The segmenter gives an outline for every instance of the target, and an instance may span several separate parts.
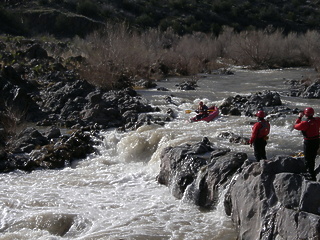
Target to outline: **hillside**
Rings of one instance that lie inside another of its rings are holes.
[[[163,31],[170,28],[180,35],[196,32],[212,33],[217,35],[221,33],[223,26],[228,26],[240,31],[248,29],[263,29],[269,26],[282,29],[286,32],[304,32],[308,30],[318,30],[320,25],[320,3],[315,0],[293,0],[289,1],[281,0],[266,1],[262,0],[173,0],[165,0],[161,1],[155,0],[84,0],[80,1],[70,0],[36,0],[30,1],[20,0],[8,0],[0,4],[0,33],[6,33],[17,35],[49,34],[59,37],[72,37],[76,35],[83,36],[92,31],[101,27],[106,23],[125,22],[138,29],[158,28]]]

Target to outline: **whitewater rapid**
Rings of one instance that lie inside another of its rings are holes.
[[[165,147],[197,142],[206,136],[215,146],[248,153],[248,158],[253,158],[252,149],[247,145],[240,145],[218,137],[221,132],[227,131],[244,136],[249,138],[252,125],[248,124],[256,119],[243,116],[220,116],[217,120],[208,123],[204,122],[189,123],[188,119],[194,114],[186,114],[184,110],[195,109],[200,99],[209,105],[221,102],[225,97],[237,94],[248,94],[266,89],[281,91],[285,91],[284,79],[300,79],[302,75],[314,74],[312,69],[293,69],[258,71],[235,70],[235,75],[205,75],[198,82],[199,88],[195,91],[181,91],[175,86],[183,79],[172,79],[158,83],[158,85],[168,88],[168,93],[154,90],[142,90],[138,92],[154,106],[158,106],[164,115],[168,107],[173,110],[176,118],[162,126],[154,124],[143,126],[135,131],[127,132],[119,132],[113,129],[100,133],[104,138],[101,145],[97,146],[100,155],[93,154],[74,163],[63,170],[40,170],[29,173],[17,171],[0,175],[2,185],[0,209],[1,213],[0,224],[0,240],[9,239],[76,239],[91,240],[95,239],[126,240],[194,240],[236,240],[236,232],[230,218],[224,214],[223,201],[221,197],[216,209],[206,211],[195,206],[186,199],[177,200],[170,194],[170,189],[157,183],[156,177],[160,169],[160,154]],[[292,155],[302,150],[302,138],[299,131],[290,131],[296,116],[292,115],[271,121],[271,131],[267,151],[268,158],[281,154]],[[301,99],[283,96],[282,101],[286,106],[302,108],[312,105],[319,113],[319,99]],[[165,99],[169,95],[173,100],[169,105]]]

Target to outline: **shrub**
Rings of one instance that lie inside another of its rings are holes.
[[[223,67],[223,62],[249,66],[253,68],[267,68],[301,66],[311,65],[319,69],[320,51],[320,34],[315,31],[310,31],[305,34],[290,33],[286,35],[281,31],[270,28],[240,32],[236,32],[231,28],[224,28],[218,37],[200,33],[196,33],[180,36],[176,34],[169,28],[165,33],[155,29],[140,33],[132,31],[125,25],[108,26],[104,32],[96,32],[84,39],[75,39],[75,45],[80,52],[87,60],[86,64],[82,65],[81,72],[82,76],[93,84],[110,89],[133,85],[142,78],[156,80],[169,75],[194,75],[201,72],[210,72],[215,69]]]
[[[85,16],[94,18],[99,16],[100,14],[100,12],[98,6],[93,2],[89,0],[81,0],[77,7],[77,12]]]
[[[319,65],[320,59],[320,33],[317,31],[308,31],[308,32],[300,37],[299,47],[304,55],[309,61],[311,65],[315,67],[319,72],[320,70],[320,63]]]
[[[144,29],[146,29],[150,27],[154,24],[154,20],[147,14],[144,14],[136,18],[135,23]]]
[[[110,89],[114,88],[120,80],[126,79],[132,83],[143,78],[156,80],[163,77],[167,74],[189,75],[204,71],[208,68],[214,66],[209,62],[216,59],[215,47],[211,44],[212,38],[208,37],[204,34],[187,35],[182,37],[174,34],[169,30],[163,33],[158,30],[150,30],[140,34],[129,30],[125,25],[109,27],[101,34],[96,32],[83,40],[79,38],[75,40],[75,45],[77,49],[81,49],[81,53],[87,60],[87,64],[82,66],[81,71],[82,76],[93,84]]]
[[[44,6],[49,4],[49,0],[39,0],[39,4],[41,5],[45,5]]]
[[[56,4],[63,4],[64,2],[64,0],[50,0],[51,3]]]
[[[23,35],[27,32],[24,25],[21,22],[18,14],[15,14],[10,11],[5,9],[0,6],[0,20],[1,18],[0,25],[0,32],[3,28],[4,29],[6,33],[18,35],[19,34]]]

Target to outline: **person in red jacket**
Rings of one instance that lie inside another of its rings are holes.
[[[320,118],[318,117],[314,118],[314,109],[310,107],[307,107],[304,111],[299,113],[299,117],[296,120],[294,127],[294,129],[299,130],[301,131],[304,137],[304,156],[307,169],[311,176],[312,180],[316,181],[315,164],[315,158],[316,158],[319,147],[320,140],[319,140]],[[305,121],[301,121],[303,116],[306,116],[307,119]]]
[[[267,159],[266,154],[266,150],[265,150],[267,143],[268,135],[270,132],[270,123],[264,119],[265,115],[264,111],[258,111],[256,115],[258,118],[258,122],[255,123],[252,129],[252,132],[251,137],[249,141],[251,148],[253,144],[254,150],[254,155],[257,161],[261,160],[262,159]]]

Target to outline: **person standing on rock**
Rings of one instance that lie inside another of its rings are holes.
[[[253,144],[254,150],[254,155],[257,161],[259,161],[262,159],[267,159],[266,154],[266,148],[265,150],[267,143],[268,135],[270,132],[270,123],[264,119],[265,115],[264,111],[257,111],[256,115],[258,119],[258,123],[257,121],[252,128],[252,133],[249,142],[251,148]]]
[[[312,180],[316,180],[315,165],[315,159],[317,155],[317,152],[319,148],[320,141],[319,136],[320,122],[320,118],[318,117],[314,118],[314,109],[310,107],[308,107],[302,112],[300,112],[298,117],[295,122],[294,129],[299,130],[301,131],[304,137],[304,143],[303,147],[304,151],[304,156],[307,169],[311,176]],[[307,119],[304,121],[302,121],[303,116],[306,116]]]

